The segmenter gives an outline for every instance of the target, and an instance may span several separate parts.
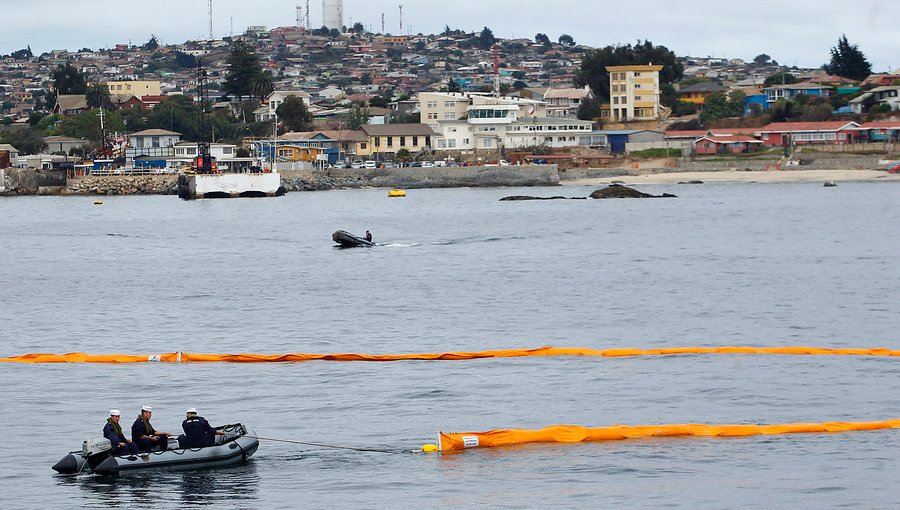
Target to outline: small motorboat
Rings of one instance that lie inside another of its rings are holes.
[[[393,189],[388,192],[388,197],[393,198],[399,198],[406,197],[407,194],[405,190],[399,189]]]
[[[366,247],[376,246],[374,242],[370,241],[363,237],[360,237],[343,230],[339,230],[334,233],[332,237],[333,241],[339,246],[343,248]]]
[[[149,470],[183,470],[213,468],[237,464],[248,460],[258,449],[259,441],[254,431],[241,424],[216,427],[216,431],[223,431],[225,435],[216,437],[216,443],[211,446],[192,448],[181,448],[177,439],[170,437],[168,450],[132,455],[114,456],[109,453],[111,446],[109,439],[104,438],[90,439],[83,442],[82,450],[71,452],[52,467],[56,471],[61,474],[78,474],[86,470],[99,474],[117,474]]]

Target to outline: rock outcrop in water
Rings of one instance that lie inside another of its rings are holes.
[[[635,189],[622,185],[616,184],[612,184],[606,188],[595,191],[591,193],[590,198],[595,199],[622,198],[676,198],[676,195],[666,193],[662,195],[653,195],[641,192]]]
[[[594,192],[587,198],[596,199],[619,198],[677,198],[676,195],[666,193],[662,195],[655,195],[647,194],[620,184],[612,184],[608,187]],[[569,198],[560,196],[546,197],[527,196],[517,195],[502,198],[500,201],[516,201],[539,200],[581,200],[586,199],[583,197],[573,197]]]

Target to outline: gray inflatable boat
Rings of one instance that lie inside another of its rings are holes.
[[[216,427],[216,431],[223,431],[225,435],[216,437],[216,443],[212,446],[193,448],[181,448],[176,438],[170,438],[168,450],[133,455],[113,456],[108,452],[111,448],[109,440],[105,438],[85,440],[80,451],[73,451],[52,467],[60,474],[77,474],[87,470],[99,474],[117,474],[150,470],[186,470],[212,468],[234,465],[247,461],[258,449],[259,442],[254,431],[241,424]]]

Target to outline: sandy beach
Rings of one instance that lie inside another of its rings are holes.
[[[675,184],[683,182],[698,181],[707,182],[764,183],[821,182],[848,182],[883,181],[900,182],[900,174],[890,174],[885,171],[873,170],[795,170],[773,171],[731,171],[660,173],[650,173],[642,175],[627,175],[612,177],[579,179],[562,181],[562,185],[600,185],[615,182],[623,182],[630,185],[653,184]]]

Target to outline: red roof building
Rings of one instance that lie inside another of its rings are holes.
[[[756,134],[766,146],[786,146],[792,143],[796,145],[825,144],[830,144],[834,145],[852,143],[863,140],[866,132],[856,122],[836,121],[826,122],[791,122],[773,123],[757,129]]]
[[[736,135],[707,135],[693,141],[694,153],[698,155],[723,154],[743,153],[754,152],[762,145],[761,141],[749,135],[738,134]]]

